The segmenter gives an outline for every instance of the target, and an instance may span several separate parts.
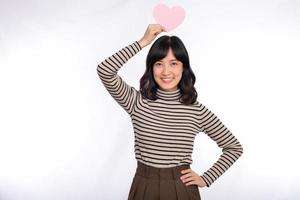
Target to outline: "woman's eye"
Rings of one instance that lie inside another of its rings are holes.
[[[161,66],[163,64],[159,63],[154,64],[157,66]]]
[[[176,66],[178,64],[176,63],[171,63],[171,65]]]

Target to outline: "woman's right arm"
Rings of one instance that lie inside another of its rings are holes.
[[[135,42],[123,48],[100,63],[97,67],[97,72],[101,81],[104,85],[107,90],[111,95],[124,110],[130,115],[132,114],[133,108],[134,103],[137,96],[137,90],[133,87],[127,84],[118,74],[119,69],[132,57],[142,49],[139,43],[136,41]]]
[[[97,67],[97,72],[101,80],[105,87],[114,99],[124,108],[127,113],[131,116],[133,110],[134,104],[136,101],[138,91],[133,87],[127,84],[118,74],[119,69],[132,57],[140,51],[144,47],[151,43],[159,33],[165,31],[165,28],[158,24],[150,24],[145,32],[143,37],[138,41],[136,41],[130,45],[123,48],[117,52],[100,63]]]

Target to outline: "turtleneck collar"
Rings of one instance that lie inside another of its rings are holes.
[[[168,100],[179,100],[180,96],[181,96],[180,92],[180,88],[177,89],[173,91],[165,91],[158,88],[157,87],[157,91],[156,94],[159,99]]]

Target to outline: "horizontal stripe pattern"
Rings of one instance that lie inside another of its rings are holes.
[[[123,48],[100,63],[97,67],[97,72],[102,82],[109,93],[116,101],[130,116],[132,121],[135,137],[135,156],[137,160],[145,164],[155,167],[163,168],[172,167],[185,164],[192,164],[192,156],[194,142],[196,135],[200,132],[207,134],[222,149],[222,153],[218,160],[205,172],[201,175],[208,187],[228,169],[243,153],[243,148],[237,139],[215,114],[202,104],[197,101],[193,104],[189,105],[184,105],[179,101],[180,95],[180,90],[170,91],[165,91],[157,89],[158,100],[144,99],[139,91],[125,82],[118,74],[118,70],[132,57],[142,49],[138,42],[135,42]]]

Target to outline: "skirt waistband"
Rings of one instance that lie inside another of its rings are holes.
[[[138,161],[137,164],[136,174],[146,178],[155,179],[163,179],[168,180],[172,179],[173,180],[180,179],[180,178],[183,174],[182,175],[181,170],[187,169],[191,168],[189,164],[180,165],[175,167],[165,168],[158,168],[150,166]]]

